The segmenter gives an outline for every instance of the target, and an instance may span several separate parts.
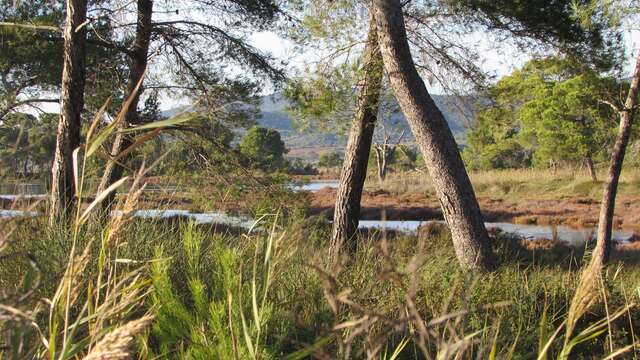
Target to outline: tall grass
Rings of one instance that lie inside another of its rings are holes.
[[[92,220],[102,200],[130,178],[126,177],[117,181],[85,205],[87,197],[85,186],[89,166],[104,142],[114,135],[118,124],[122,119],[132,99],[128,99],[113,122],[99,129],[108,102],[97,112],[88,130],[84,144],[73,152],[74,186],[77,198],[77,206],[62,222],[47,229],[47,237],[55,237],[56,241],[45,246],[60,246],[63,250],[53,248],[49,255],[57,253],[67,259],[61,263],[47,259],[46,255],[37,260],[33,254],[9,253],[8,238],[16,233],[19,224],[4,234],[0,246],[0,259],[15,265],[15,257],[25,256],[30,266],[25,274],[17,274],[21,284],[12,295],[4,296],[0,302],[0,325],[3,335],[2,353],[13,359],[31,358],[68,359],[84,358],[89,359],[120,359],[130,357],[134,337],[150,325],[154,315],[142,305],[151,291],[146,261],[135,261],[121,256],[120,249],[129,240],[123,230],[136,206],[144,185],[143,180],[147,170],[144,166],[133,176],[129,196],[120,201],[114,214],[106,223],[94,223],[100,227],[92,229]],[[56,281],[46,290],[38,292],[41,277]],[[155,129],[166,126],[166,122],[145,125],[145,129]],[[45,261],[54,266],[45,270],[42,265]],[[37,293],[43,295],[39,300],[33,296]],[[12,270],[3,266],[5,274]],[[175,119],[172,124],[183,120]],[[3,279],[2,283],[12,283]]]
[[[90,251],[82,282],[77,282],[78,297],[71,309],[73,323],[80,318],[78,332],[67,341],[78,358],[118,339],[132,345],[134,332],[139,331],[133,350],[138,358],[235,358],[239,359],[368,358],[498,359],[575,358],[604,358],[623,349],[627,358],[634,355],[640,317],[633,303],[637,302],[640,271],[635,264],[619,263],[623,270],[610,272],[597,287],[606,303],[597,301],[588,313],[576,319],[570,336],[565,333],[580,273],[570,258],[563,261],[543,254],[545,250],[529,250],[506,238],[496,240],[501,269],[491,274],[475,275],[459,271],[446,229],[437,227],[421,237],[389,234],[388,240],[378,233],[363,234],[355,251],[340,268],[332,268],[325,255],[327,224],[313,219],[268,218],[262,227],[242,236],[210,226],[138,219],[124,223],[119,234],[125,234],[107,268],[118,267],[122,278],[139,268],[140,289],[122,285],[119,298],[135,292],[141,296],[124,308],[101,294],[96,303],[98,251]],[[22,327],[2,325],[23,340],[22,348],[38,349],[38,353],[21,351],[19,358],[51,357],[35,329],[40,329],[50,339],[46,312],[39,313]],[[39,261],[48,255],[46,244],[27,244],[21,240],[46,235],[49,231],[26,223],[18,225],[31,232],[18,237],[20,251],[30,252],[41,266],[43,282],[65,279],[55,275],[57,264]],[[3,287],[20,289],[20,278],[8,279],[15,267],[3,263],[0,270]],[[55,294],[56,289],[39,288],[37,296]],[[63,324],[63,311],[58,311],[59,323]],[[63,332],[59,331],[57,343],[62,344]],[[81,312],[87,303],[93,311]],[[131,332],[121,327],[130,323]],[[82,239],[93,233],[88,229]],[[149,331],[141,331],[149,323]]]
[[[114,214],[105,222],[93,222],[93,215],[106,192],[83,204],[87,160],[99,153],[99,146],[116,130],[110,124],[99,131],[96,119],[84,147],[76,152],[76,170],[80,200],[70,227],[46,228],[40,218],[4,224],[0,240],[0,353],[3,358],[95,359],[154,358],[197,359],[308,359],[413,359],[550,359],[639,357],[637,330],[640,318],[635,304],[640,296],[640,268],[633,262],[619,261],[604,276],[586,271],[584,277],[575,258],[550,256],[545,249],[528,249],[512,238],[498,235],[494,245],[502,266],[490,274],[472,274],[459,270],[447,229],[437,225],[417,235],[372,232],[360,234],[357,247],[338,268],[327,260],[326,244],[329,237],[329,224],[321,218],[310,218],[297,210],[261,217],[255,227],[243,233],[215,226],[194,224],[182,220],[158,221],[131,218],[144,185],[145,166],[133,175],[130,193],[119,200]],[[281,192],[278,199],[293,210],[300,199]],[[254,211],[264,213],[279,205],[261,200]],[[527,174],[513,173],[510,180],[524,181]],[[106,191],[112,191],[125,182],[124,178]]]

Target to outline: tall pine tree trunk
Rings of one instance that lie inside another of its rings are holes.
[[[611,249],[611,238],[616,195],[620,176],[622,169],[625,154],[631,131],[633,118],[637,104],[638,95],[640,84],[640,51],[636,59],[636,63],[629,91],[623,109],[620,109],[620,120],[618,134],[615,142],[609,167],[607,180],[604,188],[599,217],[597,241],[592,257],[591,264],[594,268],[601,268],[608,260]]]
[[[456,142],[442,114],[430,96],[414,65],[407,39],[401,4],[399,0],[374,0],[374,9],[378,32],[380,48],[386,70],[389,75],[392,88],[422,152],[446,221],[450,228],[456,255],[462,267],[467,269],[490,270],[494,265],[488,236],[474,191],[465,169]]]
[[[337,194],[334,212],[332,235],[330,246],[330,253],[333,259],[337,259],[340,252],[346,247],[353,247],[359,220],[361,198],[367,171],[369,157],[379,106],[379,100],[382,83],[383,71],[382,60],[378,46],[375,24],[372,19],[363,58],[363,76],[359,85],[359,96],[356,113],[351,128],[342,169],[340,183]]]
[[[137,16],[136,36],[133,48],[131,52],[130,67],[125,98],[131,97],[131,101],[129,106],[126,110],[124,118],[120,124],[120,128],[124,128],[131,124],[135,124],[138,119],[138,113],[137,109],[142,89],[142,85],[135,91],[143,77],[148,63],[148,53],[152,30],[152,22],[153,0],[137,0],[138,18]],[[122,177],[124,170],[122,164],[127,162],[128,156],[124,156],[117,161],[108,161],[105,167],[98,189],[98,194],[105,190],[116,181]],[[115,157],[131,145],[131,138],[127,135],[118,132],[111,147],[111,156]],[[115,198],[116,193],[114,190],[104,199],[101,205],[103,215],[108,213]]]
[[[60,101],[60,113],[52,172],[52,184],[49,214],[49,223],[52,225],[62,218],[68,217],[75,204],[76,191],[74,183],[74,176],[72,155],[74,150],[80,145],[80,138],[81,116],[84,105],[85,72],[86,48],[86,26],[87,0],[66,0],[66,17],[64,33],[64,49]]]

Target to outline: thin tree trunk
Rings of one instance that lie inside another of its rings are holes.
[[[636,59],[636,63],[629,91],[623,109],[620,110],[620,118],[619,129],[613,150],[608,173],[608,177],[604,188],[599,217],[597,240],[590,265],[597,269],[601,268],[608,260],[611,249],[611,238],[616,195],[620,176],[622,169],[625,154],[631,131],[633,118],[637,104],[638,93],[640,85],[640,51]]]
[[[597,176],[597,172],[596,172],[592,157],[590,154],[585,157],[585,162],[591,178],[593,182],[597,182],[598,181]]]
[[[381,160],[379,164],[379,171],[378,175],[380,184],[382,185],[386,179],[386,175],[388,170],[388,165],[393,153],[393,149],[391,146],[384,144],[380,152],[380,158]]]
[[[66,0],[66,17],[64,35],[63,71],[61,84],[60,105],[60,113],[52,172],[52,184],[49,214],[49,223],[53,226],[59,219],[68,217],[75,203],[76,191],[74,183],[74,176],[72,155],[74,150],[80,145],[80,138],[81,116],[84,104],[85,68],[86,53],[85,49],[86,37],[86,24],[87,0]]]
[[[389,75],[392,88],[422,152],[428,169],[434,183],[437,195],[446,221],[450,229],[457,258],[463,268],[485,271],[493,268],[494,264],[488,236],[474,191],[465,169],[455,140],[442,114],[430,96],[414,65],[407,39],[401,4],[399,0],[374,0],[374,8],[380,47],[386,70]]]
[[[385,159],[385,151],[383,147],[378,145],[377,144],[374,148],[376,156],[377,174],[379,183],[381,184],[384,182],[385,174],[385,166],[386,168]]]
[[[138,119],[138,113],[137,109],[142,89],[141,85],[136,93],[135,89],[144,76],[148,61],[148,53],[152,30],[152,22],[153,0],[137,0],[138,16],[136,30],[136,37],[132,51],[130,68],[125,99],[132,96],[132,101],[126,110],[124,119],[120,124],[120,128],[124,128],[131,124],[135,124]],[[122,177],[124,170],[123,164],[127,162],[128,156],[125,156],[117,161],[108,161],[105,167],[98,189],[98,193],[102,192]],[[130,146],[132,142],[130,136],[118,132],[112,145],[111,156],[114,157]],[[101,205],[103,215],[108,213],[115,199],[116,193],[115,191],[106,196]]]
[[[397,145],[392,145],[387,147],[385,154],[385,160],[383,170],[383,182],[386,178],[386,175],[388,172],[390,162],[394,159],[396,148],[397,150]]]
[[[372,17],[367,41],[363,57],[363,77],[359,85],[359,96],[357,109],[350,132],[341,174],[340,185],[338,189],[334,211],[332,235],[330,246],[330,255],[336,261],[340,252],[346,247],[353,247],[353,242],[358,227],[361,197],[366,177],[369,155],[379,107],[379,100],[382,83],[383,71],[382,60],[378,46],[375,25]]]

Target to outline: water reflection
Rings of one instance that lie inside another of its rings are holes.
[[[320,190],[324,188],[339,188],[339,180],[318,180],[305,183],[294,183],[289,186],[296,191],[310,191],[312,192]]]
[[[529,240],[542,239],[548,239],[556,241],[563,241],[573,245],[583,244],[587,241],[594,238],[595,230],[591,228],[573,228],[565,226],[554,226],[528,225],[503,222],[485,223],[487,229],[497,229]],[[225,224],[249,229],[253,224],[253,219],[228,215],[221,212],[214,212],[194,213],[187,210],[168,209],[164,210],[154,210],[139,210],[134,213],[134,217],[145,218],[163,218],[182,217],[191,219],[200,224]],[[44,185],[40,183],[6,183],[0,185],[0,195],[0,199],[14,200],[21,198],[46,198]],[[419,227],[434,222],[442,223],[442,221],[401,221],[361,220],[359,224],[359,228],[376,228],[407,232],[416,232]],[[340,180],[316,180],[306,183],[293,183],[289,185],[294,191],[316,191],[326,188],[337,188]],[[26,212],[18,210],[0,210],[0,218],[7,218],[39,215],[35,212]],[[146,191],[179,192],[180,188],[174,185],[167,185],[149,184]],[[614,230],[612,236],[615,241],[626,242],[633,236],[633,231],[625,230]]]
[[[197,224],[221,224],[241,227],[247,229],[251,228],[254,222],[251,218],[228,215],[221,212],[215,212],[193,213],[188,210],[169,209],[163,210],[150,209],[148,210],[138,210],[133,213],[134,217],[142,218],[159,219],[182,218],[193,220]]]
[[[0,209],[0,218],[5,218],[5,219],[9,218],[28,217],[33,217],[38,216],[38,213],[34,211],[11,210],[1,209]]]
[[[512,234],[529,240],[546,239],[565,242],[569,244],[578,246],[595,237],[595,229],[591,228],[574,228],[566,226],[554,225],[546,225],[548,226],[518,224],[503,222],[488,222],[484,224],[488,230],[497,229],[503,232]],[[359,228],[375,228],[408,232],[416,232],[419,227],[431,223],[445,223],[442,221],[390,221],[368,220],[360,220]],[[633,236],[634,231],[621,229],[612,231],[612,239],[619,242],[627,242]]]

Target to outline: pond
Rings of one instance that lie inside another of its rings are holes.
[[[497,229],[528,240],[545,239],[564,242],[573,246],[580,246],[595,237],[595,228],[574,228],[566,226],[548,226],[518,224],[503,222],[496,223],[488,222],[485,224],[488,230]],[[168,209],[166,210],[139,210],[134,213],[133,217],[164,219],[181,217],[191,219],[198,224],[224,224],[249,229],[256,225],[252,218],[229,215],[219,212],[209,212],[195,213],[188,210]],[[419,227],[433,223],[443,223],[443,221],[396,221],[374,220],[361,220],[358,228],[367,229],[393,230],[409,233],[415,233]],[[612,236],[613,240],[623,243],[628,242],[635,233],[630,230],[618,229],[613,231]],[[38,216],[36,212],[25,212],[17,210],[0,210],[0,218],[10,218],[28,216]]]
[[[307,183],[294,183],[290,184],[290,188],[297,191],[310,191],[312,192],[320,190],[324,188],[332,188],[334,189],[339,187],[339,180],[315,180]]]
[[[506,233],[510,233],[528,240],[547,239],[565,242],[572,245],[578,246],[593,238],[596,230],[592,228],[574,228],[566,226],[516,224],[505,222],[489,222],[485,224],[488,229],[498,229]],[[218,212],[210,212],[196,213],[185,210],[169,209],[165,210],[139,210],[134,213],[134,217],[147,218],[163,218],[182,217],[189,218],[200,224],[223,224],[236,226],[248,229],[253,226],[254,222],[251,218],[233,216]],[[0,199],[31,198],[45,198],[44,185],[36,183],[22,183],[18,184],[0,184],[0,193],[5,195],[0,195]],[[382,229],[399,231],[411,233],[415,233],[420,226],[435,222],[443,223],[440,221],[404,221],[360,220],[359,227],[365,229]],[[293,183],[289,186],[296,191],[316,191],[326,188],[337,188],[340,180],[315,180],[307,183]],[[8,218],[26,216],[37,216],[37,212],[25,212],[17,210],[0,210],[0,218]],[[612,237],[615,241],[626,242],[635,234],[632,230],[613,230]],[[180,190],[175,186],[161,186],[153,184],[146,189],[150,191],[165,191],[174,192]]]
[[[38,216],[38,213],[34,211],[11,210],[2,209],[0,209],[0,218],[8,219],[8,218],[29,217],[33,217]]]
[[[565,242],[573,246],[579,246],[595,237],[595,229],[591,228],[574,228],[566,226],[556,225],[533,225],[519,224],[504,222],[488,222],[484,224],[488,230],[497,229],[505,233],[509,233],[528,240],[546,239]],[[358,223],[360,228],[374,228],[415,233],[419,227],[431,223],[445,223],[442,221],[391,221],[369,220],[362,220]],[[617,229],[612,232],[612,239],[620,243],[628,242],[634,234],[632,230]]]
[[[145,218],[151,218],[166,219],[179,217],[191,219],[197,224],[222,224],[240,227],[247,229],[249,229],[254,225],[255,221],[247,217],[235,216],[230,215],[220,212],[213,212],[193,213],[188,210],[137,210],[133,215],[134,217]]]

